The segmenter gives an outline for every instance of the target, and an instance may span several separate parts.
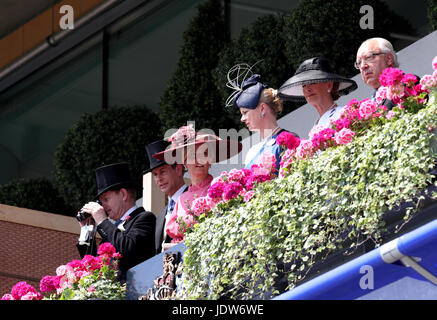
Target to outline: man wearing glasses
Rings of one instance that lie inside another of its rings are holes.
[[[381,38],[374,38],[366,40],[362,43],[358,50],[355,65],[356,69],[360,70],[361,75],[364,83],[368,86],[375,90],[373,97],[375,96],[376,91],[381,85],[379,81],[379,76],[385,68],[398,68],[399,66],[397,55],[394,50],[392,45],[388,40]],[[385,101],[383,104],[387,106],[388,109],[392,109],[395,105],[390,101]]]

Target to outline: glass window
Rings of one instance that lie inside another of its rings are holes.
[[[53,161],[56,148],[63,139],[66,132],[85,112],[93,113],[101,109],[102,91],[101,80],[102,58],[102,36],[98,35],[65,55],[61,58],[36,72],[29,77],[0,95],[0,183],[5,183],[16,178],[50,176],[54,167]]]

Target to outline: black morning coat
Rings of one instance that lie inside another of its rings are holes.
[[[122,257],[119,262],[119,270],[118,277],[121,283],[126,283],[126,274],[129,269],[155,255],[155,228],[156,220],[155,215],[151,212],[145,211],[143,207],[139,207],[130,214],[129,219],[117,227],[108,219],[105,220],[98,225],[96,229],[99,234],[102,238],[102,243],[109,242],[114,246],[116,251],[121,254]],[[97,249],[94,236],[93,242],[91,246],[76,244],[82,259],[86,254],[97,255]],[[121,225],[124,230],[121,230]]]

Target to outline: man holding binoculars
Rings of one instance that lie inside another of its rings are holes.
[[[122,256],[119,263],[119,279],[123,284],[126,280],[126,273],[128,269],[155,255],[155,227],[156,219],[154,214],[141,207],[136,206],[136,190],[134,180],[130,178],[128,163],[117,163],[95,169],[98,190],[97,199],[84,205],[77,217],[80,223],[82,230],[77,247],[81,256],[88,254],[96,255],[95,233],[98,232],[104,242],[110,242]]]

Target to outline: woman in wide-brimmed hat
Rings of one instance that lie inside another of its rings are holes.
[[[339,117],[342,106],[338,106],[335,102],[340,96],[345,95],[353,91],[358,87],[354,80],[343,77],[332,72],[328,59],[317,57],[303,61],[296,71],[294,76],[287,80],[279,89],[279,96],[285,100],[299,102],[306,102],[310,104],[317,110],[319,117],[317,124],[326,127],[330,127],[330,120],[334,121]]]
[[[276,143],[276,139],[279,134],[286,130],[279,127],[277,120],[278,115],[282,112],[283,106],[282,100],[278,96],[278,91],[261,82],[261,76],[258,74],[252,74],[251,67],[246,64],[238,64],[230,69],[227,76],[228,80],[227,86],[235,90],[229,97],[225,106],[233,106],[239,110],[241,114],[241,121],[246,124],[249,130],[255,132],[259,132],[261,140],[259,143],[253,145],[248,151],[244,160],[245,168],[250,169],[254,164],[258,164],[261,160],[264,154],[270,152],[276,157],[276,169],[279,169],[281,147]]]
[[[195,132],[192,125],[180,127],[178,131],[169,138],[171,145],[166,150],[153,155],[154,158],[167,162],[169,164],[179,163],[183,164],[187,171],[191,181],[191,185],[179,198],[165,227],[165,231],[172,239],[173,245],[178,243],[184,239],[184,235],[181,231],[178,219],[183,219],[188,226],[190,222],[190,215],[189,211],[191,203],[197,198],[206,196],[213,178],[209,173],[209,169],[212,163],[225,160],[239,153],[243,147],[238,141],[228,140],[224,140],[214,135]],[[167,249],[171,245],[166,245],[163,249]]]

